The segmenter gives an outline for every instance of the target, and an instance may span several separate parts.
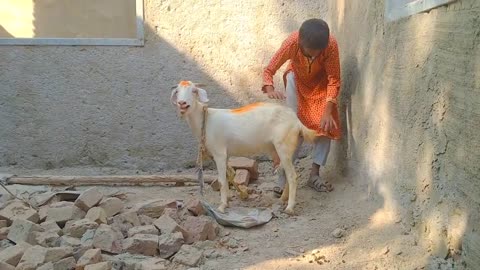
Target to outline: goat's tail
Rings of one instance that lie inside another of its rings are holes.
[[[309,143],[314,143],[317,136],[317,132],[314,130],[310,129],[304,125],[299,121],[300,126],[301,130],[300,134],[301,134],[305,141]]]

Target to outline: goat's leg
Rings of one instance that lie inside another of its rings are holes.
[[[293,164],[290,160],[290,162],[285,162],[288,163],[284,165],[285,172],[287,177],[288,187],[288,189],[285,189],[284,193],[289,195],[288,196],[288,201],[287,206],[285,210],[286,213],[290,215],[294,213],[294,207],[296,203],[297,178],[297,175]],[[283,198],[284,194],[282,194]]]
[[[296,201],[297,176],[293,162],[293,158],[296,148],[298,141],[298,134],[291,133],[286,136],[283,142],[276,143],[275,147],[280,158],[281,164],[285,172],[288,185],[287,184],[285,188],[281,198],[284,202],[288,200],[287,206],[285,212],[290,215],[294,213],[294,208]]]
[[[229,184],[227,180],[227,155],[225,154],[215,154],[214,157],[218,173],[218,178],[221,185],[220,191],[221,197],[221,203],[218,209],[219,212],[224,213],[226,208],[228,207],[228,200]]]

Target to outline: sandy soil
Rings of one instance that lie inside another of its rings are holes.
[[[443,260],[432,258],[427,250],[418,243],[413,228],[387,210],[380,199],[368,195],[368,188],[357,179],[340,179],[332,172],[323,172],[334,185],[336,189],[330,193],[317,193],[304,184],[308,171],[309,161],[307,157],[296,165],[300,175],[300,186],[297,197],[296,216],[288,216],[280,212],[279,200],[271,196],[275,177],[268,161],[260,163],[261,178],[249,185],[258,193],[247,201],[240,201],[232,190],[231,206],[272,207],[276,216],[268,223],[253,229],[223,228],[217,242],[217,252],[204,260],[199,269],[243,269],[247,270],[260,269],[441,269],[459,269],[460,263],[450,260]],[[117,192],[126,192],[127,196],[126,201],[128,207],[148,199],[163,198],[187,200],[198,195],[198,186],[177,187],[98,187],[106,193]],[[4,167],[0,172],[8,172],[18,174],[45,174],[76,175],[123,174],[142,173],[133,171],[121,171],[111,168],[75,168],[47,171],[25,171]],[[9,187],[19,195],[49,189],[41,186],[21,186],[15,185]],[[206,199],[216,205],[219,201],[219,193],[207,188]],[[222,247],[219,242],[232,241],[237,248]],[[339,229],[342,233],[342,237],[334,237],[333,232]],[[183,173],[193,173],[193,170],[184,170]],[[172,269],[183,269],[180,265]],[[78,190],[88,188],[81,186]]]

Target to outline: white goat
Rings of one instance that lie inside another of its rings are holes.
[[[280,165],[284,168],[288,184],[285,188],[281,198],[284,202],[288,200],[287,206],[284,211],[289,214],[293,214],[294,210],[297,184],[297,176],[292,159],[299,140],[299,136],[303,136],[307,142],[313,142],[317,133],[305,127],[300,121],[294,111],[283,105],[271,103],[254,103],[238,109],[224,109],[208,108],[205,133],[205,147],[215,161],[218,173],[218,178],[221,185],[221,203],[217,210],[223,213],[228,205],[227,161],[229,156],[241,156],[246,157],[258,154],[270,154],[275,159],[280,159]],[[182,81],[171,91],[171,101],[179,110],[182,116],[187,122],[196,138],[200,141],[203,116],[202,108],[208,101],[207,92],[200,88],[200,84],[195,84],[190,81]]]

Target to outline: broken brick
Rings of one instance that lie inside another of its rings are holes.
[[[55,203],[51,204],[49,209],[47,211],[47,216],[46,221],[54,221],[58,223],[63,224],[70,220],[76,220],[85,218],[86,213],[73,204],[75,203],[62,201],[62,202]]]
[[[253,181],[254,180],[258,179],[259,174],[258,171],[258,163],[256,160],[248,158],[242,157],[233,157],[229,159],[228,164],[231,167],[235,170],[244,169],[249,171],[250,173],[250,177]]]
[[[89,249],[78,259],[77,264],[77,268],[81,269],[88,265],[94,264],[98,263],[102,261],[101,250],[99,249]]]
[[[64,234],[64,235],[71,236],[77,238],[81,238],[87,230],[96,229],[99,225],[95,222],[91,220],[85,218],[80,220],[72,221],[67,222],[63,230]]]
[[[178,210],[175,208],[165,208],[163,214],[161,215],[166,215],[170,217],[178,223],[179,221],[180,223],[180,218]]]
[[[154,256],[158,254],[158,236],[149,234],[137,234],[132,237],[123,240],[122,242],[123,252],[127,252],[131,254],[140,254],[150,256]]]
[[[112,220],[110,226],[114,227],[120,231],[123,235],[125,238],[128,234],[128,230],[134,227],[139,226],[141,225],[140,221],[136,212],[132,211],[130,211],[115,216],[110,220]]]
[[[152,225],[154,221],[154,219],[144,215],[138,215],[138,216],[140,223],[142,226],[147,225]]]
[[[112,268],[112,263],[109,261],[105,262],[102,262],[94,264],[88,265],[83,269],[85,270],[111,270]]]
[[[143,255],[126,253],[124,253],[108,258],[108,260],[112,262],[112,268],[115,269],[139,269],[139,265],[144,261],[150,259],[151,257]]]
[[[183,227],[188,233],[184,243],[191,244],[198,241],[213,240],[216,238],[217,234],[215,227],[214,221],[210,217],[206,216],[192,217],[194,216],[187,216],[183,224],[182,223]]]
[[[4,250],[9,247],[16,245],[14,244],[10,241],[7,239],[3,239],[5,240],[0,240],[0,252]]]
[[[9,227],[3,227],[5,228],[0,228],[0,240],[3,240],[8,239],[8,236],[10,229]]]
[[[45,232],[34,232],[35,238],[36,243],[44,247],[54,247],[59,239],[61,237],[60,236],[57,232],[53,231],[47,231]]]
[[[93,241],[93,246],[107,252],[114,253],[119,253],[122,251],[121,240],[123,239],[123,235],[120,231],[116,230],[110,226],[105,224],[101,224],[97,229],[94,236]]]
[[[122,211],[124,207],[124,203],[118,198],[114,197],[108,197],[110,198],[105,198],[99,203],[98,207],[102,208],[104,210],[107,217],[111,217],[118,213]]]
[[[80,239],[74,237],[62,235],[57,241],[58,243],[55,245],[60,246],[67,246],[75,248],[79,247],[81,244],[81,243]]]
[[[35,232],[41,232],[44,230],[39,225],[27,220],[19,219],[15,219],[12,224],[9,231],[8,235],[8,239],[16,243],[21,242],[25,242],[31,244],[36,244],[36,237]]]
[[[82,246],[88,246],[92,247],[93,245],[93,239],[95,235],[96,230],[94,229],[89,229],[83,234],[80,240]]]
[[[194,200],[190,200],[187,204],[187,208],[192,214],[196,216],[203,215],[206,213],[204,208],[200,200],[196,199],[192,199]]]
[[[186,239],[188,233],[181,226],[177,224],[177,222],[170,217],[165,215],[163,215],[154,221],[154,226],[159,230],[161,234],[172,233],[177,232],[181,232]]]
[[[104,223],[105,225],[107,222],[107,216],[103,208],[98,207],[94,207],[89,210],[88,211],[85,217],[86,218],[91,220],[97,223],[98,224]]]
[[[170,257],[176,253],[181,247],[185,242],[184,239],[183,234],[179,232],[175,232],[177,233],[169,233],[160,235],[159,238],[158,244],[159,250],[159,255],[160,257],[165,259]]]
[[[42,247],[37,245],[31,247],[26,250],[25,251],[21,259],[16,268],[17,269],[27,270],[28,269],[36,269],[36,268],[44,263],[47,251],[47,248]]]
[[[54,270],[54,267],[52,262],[50,262],[43,264],[43,265],[36,269],[37,270]]]
[[[55,232],[59,233],[62,230],[55,221],[46,221],[40,224],[39,224],[45,232]]]
[[[74,270],[76,266],[76,262],[74,258],[75,257],[68,257],[53,263],[53,269],[56,270]]]
[[[145,270],[166,270],[169,263],[170,262],[162,258],[154,257],[141,262],[138,264],[136,265],[139,265],[140,269]]]
[[[250,178],[250,173],[248,170],[242,169],[237,169],[235,173],[234,182],[238,184],[239,185],[248,186]]]
[[[0,219],[5,220],[7,220],[11,222],[15,219],[22,219],[30,221],[34,223],[40,222],[39,221],[39,216],[36,210],[30,207],[23,202],[18,200],[14,200],[7,203],[7,204],[4,208],[0,210]]]
[[[103,194],[96,188],[92,187],[92,188],[85,190],[76,200],[74,204],[79,208],[84,211],[86,212],[91,208],[98,204],[102,199],[103,198]]]
[[[128,237],[132,237],[137,234],[148,234],[157,235],[160,233],[154,225],[146,225],[144,226],[140,226],[131,228],[128,232]]]
[[[163,213],[165,208],[177,208],[177,202],[174,200],[167,200],[159,199],[161,200],[155,199],[157,200],[152,200],[147,202],[140,206],[138,210],[138,214],[144,215],[148,216],[152,218],[156,218],[160,217]]]
[[[23,242],[19,242],[21,243],[17,243],[17,245],[9,247],[0,252],[0,262],[5,262],[13,266],[17,266],[19,262],[24,254],[25,250],[26,250],[32,246],[27,243]]]
[[[15,267],[5,262],[0,262],[0,269],[3,270],[15,270]]]
[[[203,251],[195,247],[188,245],[183,245],[181,248],[174,257],[173,262],[174,262],[189,266],[194,267],[198,265],[203,256]]]
[[[63,259],[67,257],[72,256],[73,252],[73,248],[71,247],[50,247],[52,248],[47,248],[46,251],[44,262],[55,262],[59,260]]]
[[[0,228],[4,228],[8,226],[8,224],[7,220],[0,220]]]

